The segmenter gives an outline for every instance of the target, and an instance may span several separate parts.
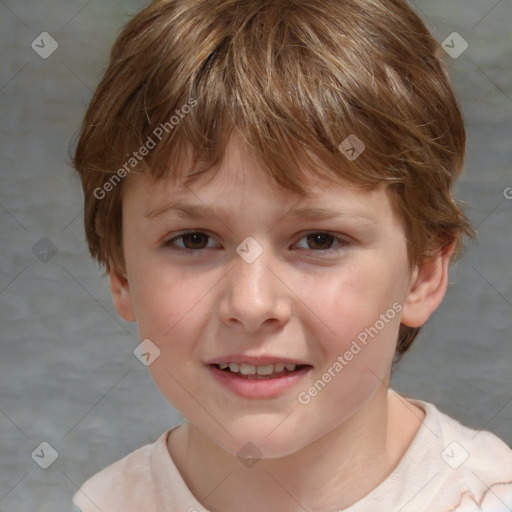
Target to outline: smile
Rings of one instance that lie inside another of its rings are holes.
[[[242,364],[236,363],[221,363],[216,365],[220,370],[233,373],[251,379],[263,379],[280,378],[308,365],[287,364],[281,363],[269,364],[257,366],[243,363]]]
[[[225,362],[223,363],[215,363],[207,365],[215,381],[228,391],[244,398],[255,399],[265,399],[274,398],[292,389],[313,367],[308,364],[279,363],[260,365],[252,365],[245,363],[237,363]]]

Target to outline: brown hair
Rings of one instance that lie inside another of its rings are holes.
[[[124,269],[122,246],[122,178],[134,169],[158,178],[168,176],[183,180],[185,185],[220,160],[233,129],[239,130],[260,156],[270,176],[282,187],[307,197],[303,179],[306,171],[328,179],[343,178],[368,190],[384,184],[406,229],[410,267],[421,262],[453,241],[456,247],[454,258],[460,255],[463,234],[475,235],[468,220],[451,195],[451,187],[464,166],[465,132],[462,114],[453,92],[439,45],[417,15],[401,0],[182,0],[156,0],[134,17],[123,29],[112,48],[109,65],[85,115],[73,163],[82,180],[85,199],[85,228],[90,252],[108,271]],[[397,360],[410,346],[420,329],[401,325],[397,349]],[[354,134],[366,147],[356,160],[350,160],[339,143]],[[193,155],[193,164],[207,162],[202,171],[187,175],[183,164],[186,151]],[[315,165],[313,154],[325,164]]]

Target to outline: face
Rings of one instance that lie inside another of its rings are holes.
[[[123,227],[126,279],[116,277],[115,303],[125,320],[137,318],[140,340],[149,339],[161,352],[148,368],[162,394],[191,424],[229,452],[236,453],[249,442],[256,446],[264,458],[290,455],[335,430],[364,407],[389,375],[404,303],[410,290],[406,240],[402,225],[393,212],[385,190],[362,191],[345,182],[311,184],[312,197],[302,198],[269,182],[262,167],[240,139],[232,138],[214,179],[206,175],[186,189],[166,179],[156,181],[146,176],[134,176],[127,184],[123,201]],[[330,212],[328,217],[322,216],[318,208]]]

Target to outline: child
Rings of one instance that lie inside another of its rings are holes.
[[[392,365],[405,353],[446,293],[449,263],[460,254],[464,235],[475,234],[450,191],[463,166],[465,143],[464,121],[446,72],[439,45],[403,0],[155,0],[127,24],[112,49],[110,65],[87,110],[74,160],[84,188],[86,234],[91,254],[107,268],[115,307],[123,320],[137,321],[141,343],[136,351],[165,397],[186,421],[89,479],[75,495],[74,503],[82,512],[177,512],[420,511],[512,511],[512,450],[493,434],[467,429],[428,403],[403,397],[389,388]]]

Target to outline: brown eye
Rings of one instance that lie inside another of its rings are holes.
[[[332,244],[335,239],[334,236],[327,233],[315,233],[307,235],[308,244],[309,243],[317,247],[309,247],[313,249],[326,250],[330,249]]]
[[[191,231],[187,232],[183,232],[162,244],[173,251],[200,255],[204,249],[217,247],[214,245],[208,245],[209,241],[215,242],[213,238],[205,232],[197,231]],[[305,246],[300,248],[319,253],[330,253],[343,251],[350,245],[350,241],[343,237],[326,232],[320,232],[311,232],[303,236],[300,240],[306,240]]]
[[[206,247],[204,243],[209,237],[203,233],[191,233],[180,236],[184,242],[188,240],[190,242],[190,246],[186,248],[194,249],[198,249]],[[187,243],[184,244],[187,246]]]
[[[201,232],[189,232],[187,233],[183,233],[165,242],[165,245],[174,249],[178,251],[183,251],[192,250],[190,251],[205,249],[207,246],[207,242],[211,237],[205,233]],[[181,240],[184,247],[177,245],[176,242]]]
[[[306,246],[301,248],[320,253],[324,252],[327,253],[339,252],[345,249],[350,245],[350,241],[343,237],[326,232],[312,232],[305,235],[301,240],[306,240]]]

